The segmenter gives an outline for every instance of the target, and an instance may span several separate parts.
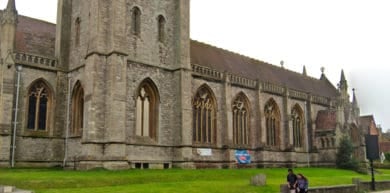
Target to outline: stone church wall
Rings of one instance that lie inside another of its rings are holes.
[[[48,166],[60,165],[62,161],[63,157],[64,141],[62,138],[46,138],[24,137],[18,137],[16,146],[17,146],[15,157],[18,166],[29,166],[33,165],[38,166]]]
[[[0,136],[0,166],[7,166],[9,165],[10,151],[11,140],[11,136]]]
[[[32,83],[38,79],[42,79],[48,86],[51,90],[51,93],[53,97],[52,105],[53,105],[51,109],[52,113],[49,119],[50,126],[49,124],[49,129],[44,135],[45,137],[52,136],[55,132],[56,129],[60,129],[55,127],[54,110],[55,112],[57,102],[64,102],[56,100],[57,87],[57,75],[55,72],[24,67],[22,70],[21,75],[21,85],[20,90],[19,103],[21,111],[19,111],[19,119],[21,123],[19,126],[18,130],[21,134],[25,135],[25,134],[33,136],[38,133],[27,130],[27,118],[28,90]],[[60,88],[63,89],[65,88]]]
[[[177,77],[171,72],[167,70],[159,68],[155,68],[147,65],[130,62],[128,63],[127,86],[127,99],[126,115],[127,119],[126,124],[128,139],[129,144],[140,144],[144,141],[135,135],[135,118],[136,106],[135,102],[138,88],[141,82],[147,78],[153,81],[157,88],[160,100],[159,107],[159,115],[157,136],[157,140],[154,145],[171,145],[177,144],[176,138],[178,134],[172,128],[178,124],[174,122],[178,120],[174,116],[175,107],[174,105],[177,98]]]
[[[167,68],[175,68],[175,55],[171,55],[176,52],[176,42],[178,38],[174,36],[178,29],[178,20],[176,7],[178,6],[176,1],[142,1],[126,0],[126,10],[123,18],[119,18],[119,22],[123,23],[126,27],[126,48],[125,52],[129,54],[129,59],[155,66]],[[141,22],[140,35],[138,36],[133,35],[131,31],[131,11],[135,6],[139,8],[141,12]],[[158,42],[158,30],[157,19],[159,15],[163,15],[165,19],[165,38],[164,43]]]

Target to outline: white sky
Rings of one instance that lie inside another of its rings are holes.
[[[309,75],[320,78],[320,67],[325,66],[325,73],[329,80],[336,85],[340,78],[341,69],[344,69],[349,85],[349,89],[355,88],[362,115],[374,114],[377,124],[381,124],[384,130],[390,129],[390,89],[390,76],[390,52],[390,1],[385,0],[250,0],[191,0],[191,38],[277,65],[283,59],[285,68],[300,72],[305,64]],[[45,20],[55,23],[57,0],[16,0],[17,9],[20,14]],[[7,0],[0,0],[0,8],[4,8]]]

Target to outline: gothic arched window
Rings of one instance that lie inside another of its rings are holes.
[[[149,137],[153,139],[157,139],[157,129],[158,117],[159,101],[159,97],[157,89],[154,83],[149,79],[145,79],[140,85],[138,89],[138,95],[136,101],[136,135],[138,136]]]
[[[292,120],[293,141],[294,147],[298,148],[303,147],[302,141],[303,135],[303,127],[304,125],[303,112],[301,108],[297,103],[293,108],[291,112]]]
[[[166,21],[164,17],[165,16],[159,15],[157,19],[158,21],[158,41],[162,43],[164,43],[165,39],[165,25]]]
[[[79,81],[77,81],[74,87],[72,97],[72,121],[71,134],[74,135],[81,135],[84,123],[84,90]]]
[[[80,31],[81,19],[78,17],[75,22],[75,46],[79,46],[80,42]]]
[[[43,80],[37,80],[31,85],[28,91],[28,99],[27,124],[27,128],[31,130],[35,130],[44,131],[48,129],[49,111],[51,106],[52,100],[52,96],[51,92],[49,88]]]
[[[211,90],[207,85],[202,85],[198,90],[192,100],[193,116],[193,139],[194,143],[205,144],[211,144],[215,143],[216,139],[216,101],[214,96]]]
[[[266,144],[270,146],[277,146],[279,145],[280,125],[280,112],[278,107],[276,103],[273,99],[271,99],[266,103],[264,111],[265,115],[266,131]]]
[[[138,7],[134,7],[132,10],[132,17],[131,15],[132,22],[131,20],[132,33],[137,36],[139,36],[141,31],[140,32],[141,22],[141,12],[139,8]]]
[[[232,104],[233,122],[233,143],[236,144],[245,145],[249,144],[249,106],[247,97],[242,93],[240,93],[235,99]]]

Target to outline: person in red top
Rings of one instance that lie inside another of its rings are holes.
[[[296,193],[297,183],[297,176],[294,174],[292,169],[290,169],[292,168],[288,169],[287,182],[288,187],[290,191],[290,193]]]

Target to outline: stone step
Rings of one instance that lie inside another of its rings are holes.
[[[34,193],[32,191],[24,190],[17,189],[13,192],[11,193]]]
[[[11,186],[0,186],[0,193],[12,193],[15,189],[15,187]]]
[[[24,190],[17,189],[13,186],[0,186],[0,193],[33,193],[32,191]]]

